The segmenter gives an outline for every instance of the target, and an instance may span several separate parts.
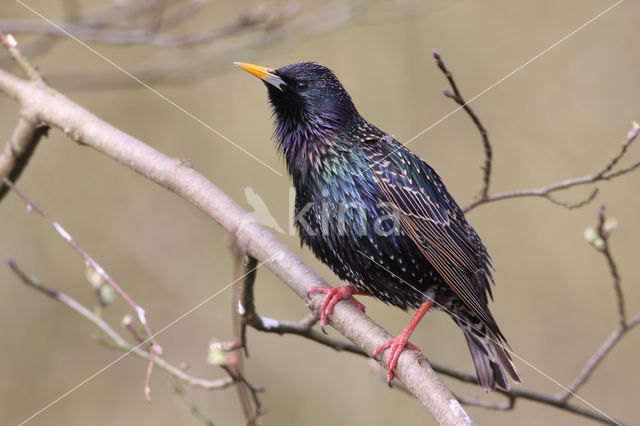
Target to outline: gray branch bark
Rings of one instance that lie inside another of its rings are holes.
[[[10,180],[15,182],[21,175],[29,160],[36,148],[41,138],[47,134],[48,126],[37,126],[22,117],[21,117],[9,140],[0,154],[0,177],[4,176]],[[0,202],[9,189],[8,187],[0,182]]]

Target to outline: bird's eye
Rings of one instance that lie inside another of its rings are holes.
[[[296,85],[298,91],[303,91],[307,89],[308,87],[308,83],[305,81],[299,81]]]

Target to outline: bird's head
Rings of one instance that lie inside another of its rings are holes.
[[[236,62],[234,65],[261,79],[267,87],[270,101],[273,107],[276,123],[275,134],[285,150],[291,142],[295,145],[303,139],[318,135],[322,139],[326,136],[330,136],[341,131],[359,116],[348,93],[330,69],[314,63],[305,62],[288,65],[277,69],[272,69],[245,63]]]

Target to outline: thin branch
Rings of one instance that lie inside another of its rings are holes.
[[[595,199],[599,191],[599,188],[594,188],[590,195],[584,199],[580,201],[574,203],[570,203],[562,200],[559,200],[547,193],[544,197],[553,203],[566,208],[570,210],[579,208],[584,206],[588,204]]]
[[[151,402],[151,391],[150,382],[155,359],[155,353],[151,344],[139,335],[137,331],[132,324],[132,316],[128,314],[123,317],[122,324],[130,333],[134,339],[140,346],[145,348],[149,354],[149,362],[147,368],[144,386],[144,391],[145,399],[149,402]],[[102,301],[99,306],[103,306]]]
[[[259,416],[265,413],[258,395],[265,390],[263,388],[254,386],[244,377],[244,375],[237,372],[227,366],[221,366],[236,381],[237,385],[241,385],[240,387],[248,391],[254,407],[254,411],[247,417],[247,426],[253,426],[257,424],[257,420]]]
[[[173,377],[169,375],[168,377],[172,383],[175,393],[182,398],[185,403],[189,408],[193,416],[201,420],[205,425],[210,426],[214,426],[214,422],[203,414],[196,402],[189,396],[181,383]]]
[[[35,150],[41,138],[47,135],[49,127],[45,125],[37,124],[28,120],[21,116],[17,125],[9,140],[0,154],[0,177],[7,178],[15,182],[21,175],[28,162]],[[43,79],[39,72],[22,53],[15,38],[10,34],[6,35],[0,31],[0,42],[8,51],[12,59],[25,73],[34,84],[43,83]],[[0,202],[8,191],[9,187],[0,181]]]
[[[614,156],[611,160],[596,176],[596,178],[602,178],[612,170],[619,161],[626,153],[628,149],[631,144],[636,138],[640,130],[640,126],[637,122],[632,122],[632,128],[627,134],[625,139],[622,143],[621,149],[618,155]]]
[[[145,378],[144,391],[145,399],[149,402],[151,402],[151,389],[150,384],[151,376],[155,362],[156,352],[152,349],[149,353],[149,360],[148,364]]]
[[[154,364],[155,356],[162,354],[162,348],[157,342],[148,325],[146,318],[146,311],[131,298],[111,277],[83,248],[78,245],[72,237],[59,223],[54,220],[36,204],[32,201],[7,178],[2,177],[4,184],[11,188],[25,203],[28,211],[35,211],[51,225],[56,231],[85,261],[85,265],[94,271],[123,297],[134,309],[137,313],[138,318],[145,330],[148,337],[145,342],[151,342],[151,352],[144,389],[144,393],[147,400],[151,401],[149,383]]]
[[[607,262],[612,279],[612,283],[617,299],[618,326],[592,355],[575,380],[567,387],[567,391],[562,396],[562,400],[566,401],[587,381],[604,358],[625,335],[632,328],[640,323],[640,313],[628,321],[626,312],[624,295],[622,291],[620,275],[616,264],[611,253],[609,243],[609,239],[613,226],[607,220],[605,213],[605,206],[601,205],[598,210],[598,223],[595,230],[597,237],[588,239],[590,244],[604,256]],[[609,170],[614,166],[612,165]]]
[[[241,326],[240,340],[245,356],[249,356],[248,348],[246,340],[246,327],[247,325],[255,315],[255,309],[253,291],[255,281],[257,272],[254,267],[257,265],[257,260],[250,256],[244,256],[243,268],[245,275],[245,277],[241,284],[239,295],[235,309],[240,318]]]
[[[640,324],[640,313],[623,325],[612,331],[608,338],[604,341],[598,349],[590,358],[574,381],[570,385],[566,386],[568,390],[561,395],[560,399],[564,401],[568,400],[574,394],[584,385],[607,354],[609,354],[616,344],[634,327]]]
[[[298,321],[284,321],[262,316],[256,311],[253,292],[256,273],[246,273],[243,283],[240,297],[237,302],[237,311],[242,319],[242,328],[241,341],[247,355],[248,353],[246,342],[246,327],[250,326],[258,331],[260,331],[282,335],[287,334],[292,334],[301,336],[339,351],[345,351],[368,357],[364,351],[352,343],[341,339],[337,339],[313,329],[318,320],[317,316],[311,313],[304,318]],[[257,261],[249,256],[245,266],[245,271],[251,271]]]
[[[236,250],[232,240],[230,245],[234,256],[234,277],[238,282],[234,286],[232,298],[231,297],[234,335],[233,341],[237,343],[238,347],[234,350],[233,357],[235,361],[235,369],[238,377],[244,376],[244,363],[243,348],[244,350],[244,355],[248,356],[246,341],[246,326],[239,311],[241,295],[245,286],[249,282],[253,283],[257,272],[258,262],[253,258],[249,256],[245,256],[242,252]],[[237,388],[238,397],[240,401],[243,412],[248,425],[255,425],[259,416],[263,413],[262,406],[257,394],[256,388],[243,382]],[[240,277],[245,277],[241,280],[240,281]]]
[[[31,81],[42,82],[42,77],[37,68],[30,63],[22,53],[19,48],[16,39],[10,34],[6,34],[0,31],[0,42],[6,49],[15,63],[22,69]]]
[[[492,166],[492,148],[488,136],[488,132],[468,103],[462,96],[456,84],[452,74],[446,67],[438,51],[433,50],[433,56],[437,65],[447,78],[453,91],[453,93],[446,89],[442,93],[453,100],[466,111],[476,126],[481,135],[485,154],[485,163],[483,167],[483,185],[479,192],[475,198],[479,200],[486,199],[488,195],[490,183]]]
[[[283,321],[261,316],[255,312],[251,315],[247,315],[247,324],[256,330],[271,333],[282,335],[287,334],[292,334],[304,337],[308,339],[329,347],[337,351],[343,351],[369,357],[369,355],[356,345],[351,342],[329,336],[312,328],[317,321],[317,317],[313,314],[310,314],[304,318],[298,321]]]
[[[150,360],[150,353],[142,349],[143,344],[131,345],[103,319],[68,295],[60,291],[48,288],[36,280],[28,276],[25,272],[20,269],[13,259],[8,259],[8,264],[11,269],[22,281],[26,285],[35,290],[44,294],[49,297],[62,303],[81,315],[102,330],[111,339],[107,341],[100,340],[101,343],[108,347],[129,353],[132,353],[141,358],[148,361]],[[194,377],[169,363],[160,356],[155,356],[155,365],[167,373],[192,387],[210,390],[225,389],[234,383],[233,379],[229,377],[222,379],[210,380]]]
[[[143,326],[152,345],[152,349],[158,354],[162,354],[162,349],[153,336],[146,319],[146,311],[130,297],[96,261],[86,252],[60,224],[53,219],[41,208],[31,200],[7,178],[2,177],[4,184],[10,187],[22,200],[27,206],[28,211],[34,211],[49,223],[54,229],[71,247],[75,251],[84,259],[85,265],[93,270],[122,296],[129,305],[133,307],[137,314],[138,319]]]
[[[597,231],[600,238],[603,242],[602,248],[599,249],[605,257],[613,280],[613,286],[616,294],[618,309],[619,322],[622,329],[626,328],[626,313],[624,297],[621,286],[621,280],[617,266],[610,251],[609,242],[610,231],[607,227],[605,212],[605,206],[601,205],[598,211],[598,222]],[[613,163],[617,162],[617,158]]]
[[[5,177],[14,182],[18,180],[29,161],[42,137],[47,135],[49,128],[48,126],[37,126],[21,117],[9,140],[0,154],[0,177]],[[0,202],[8,191],[9,187],[0,182]]]
[[[457,398],[461,404],[469,406],[474,406],[483,408],[491,410],[504,411],[512,410],[514,407],[514,403],[515,399],[511,398],[504,402],[493,402],[489,401],[479,398],[473,398],[456,395],[456,399]]]
[[[613,170],[614,167],[622,157],[626,154],[629,147],[637,137],[640,130],[640,126],[636,122],[632,122],[632,127],[622,144],[620,152],[613,157],[605,166],[594,174],[577,178],[567,179],[547,186],[534,189],[524,190],[519,190],[490,195],[483,199],[475,199],[469,202],[462,210],[466,212],[482,204],[511,198],[530,197],[541,197],[549,199],[556,203],[571,207],[562,202],[552,199],[551,194],[556,191],[593,183],[610,180],[631,172],[640,167],[640,161],[637,161],[626,167],[617,170]],[[592,193],[586,200],[577,204],[579,206],[583,205],[592,200],[596,196]]]
[[[516,400],[520,398],[541,403],[571,412],[607,424],[618,425],[625,424],[616,420],[612,421],[609,417],[603,415],[596,411],[562,400],[561,395],[555,394],[549,394],[521,388],[522,387],[512,387],[508,392],[497,388],[496,392],[504,395],[510,399]],[[477,384],[478,380],[475,374],[468,373],[436,363],[431,362],[435,369],[441,373],[465,383],[470,383]]]
[[[485,151],[485,162],[482,188],[476,196],[462,208],[465,213],[478,206],[486,203],[510,198],[536,196],[545,198],[555,204],[571,209],[579,208],[591,202],[597,194],[597,188],[593,190],[589,196],[583,200],[576,203],[570,203],[556,199],[551,194],[556,191],[580,185],[589,184],[604,180],[608,180],[630,172],[640,166],[640,161],[617,171],[612,170],[624,156],[632,143],[638,135],[640,128],[637,122],[632,122],[632,129],[628,132],[619,152],[600,170],[593,175],[580,178],[568,179],[545,187],[528,190],[520,190],[493,195],[489,195],[492,161],[492,150],[487,131],[473,110],[463,98],[451,73],[446,67],[439,53],[434,49],[433,56],[438,67],[447,78],[454,93],[446,89],[443,92],[445,96],[452,99],[466,111],[476,126],[482,137],[483,146]]]

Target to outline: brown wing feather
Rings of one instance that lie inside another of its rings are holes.
[[[431,264],[470,310],[497,334],[503,337],[487,307],[487,291],[490,295],[491,267],[490,260],[486,249],[473,229],[466,221],[462,212],[445,188],[436,172],[404,147],[385,157],[377,150],[369,155],[370,164],[376,182],[387,199],[380,201],[392,203],[398,210],[399,221],[402,228],[413,241]]]

